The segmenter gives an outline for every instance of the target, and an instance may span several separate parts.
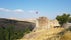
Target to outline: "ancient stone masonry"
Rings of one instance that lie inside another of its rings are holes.
[[[45,17],[39,17],[38,22],[40,27],[42,27],[47,26],[48,22],[48,19]]]
[[[57,20],[50,20],[46,17],[38,17],[40,18],[36,19],[36,26],[34,30],[34,31],[38,31],[39,30],[52,28],[56,26],[60,26]]]

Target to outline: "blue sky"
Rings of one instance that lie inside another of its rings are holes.
[[[58,15],[60,15],[64,13],[70,13],[71,15],[71,0],[0,0],[0,18],[36,18],[40,16],[44,16],[50,18],[48,19],[53,19]],[[35,13],[38,12],[38,14]]]

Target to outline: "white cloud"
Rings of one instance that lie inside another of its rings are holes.
[[[6,12],[17,13],[24,13],[24,10],[20,9],[11,10],[9,9],[4,8],[0,8],[0,12]]]
[[[4,12],[15,13],[34,13],[38,14],[40,12],[36,10],[34,10],[25,11],[22,9],[15,9],[13,10],[4,8],[0,8],[0,12]]]
[[[15,9],[17,10],[13,10],[13,12],[18,13],[24,13],[24,10],[20,9]]]
[[[11,10],[3,8],[0,8],[0,12],[10,12]]]

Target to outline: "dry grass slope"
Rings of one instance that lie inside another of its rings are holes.
[[[21,39],[19,40],[60,40],[61,38],[61,36],[57,34],[63,31],[65,29],[63,28],[52,28],[48,30],[45,29],[34,32],[32,32],[28,34],[27,34]],[[62,37],[62,39],[63,39],[63,38]]]
[[[68,32],[64,32],[66,33],[62,36],[61,40],[71,40],[71,32],[69,31]]]

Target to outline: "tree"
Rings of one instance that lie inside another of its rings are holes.
[[[65,23],[69,21],[70,14],[66,14],[64,13],[63,15],[59,15],[55,18],[59,21],[59,23],[61,26]]]
[[[2,27],[0,27],[0,40],[5,40],[4,33],[4,28]]]
[[[14,26],[12,25],[8,27],[7,26],[6,31],[7,31],[9,32],[5,35],[9,35],[7,36],[8,38],[8,40],[13,40],[14,38],[13,39],[14,35]]]

